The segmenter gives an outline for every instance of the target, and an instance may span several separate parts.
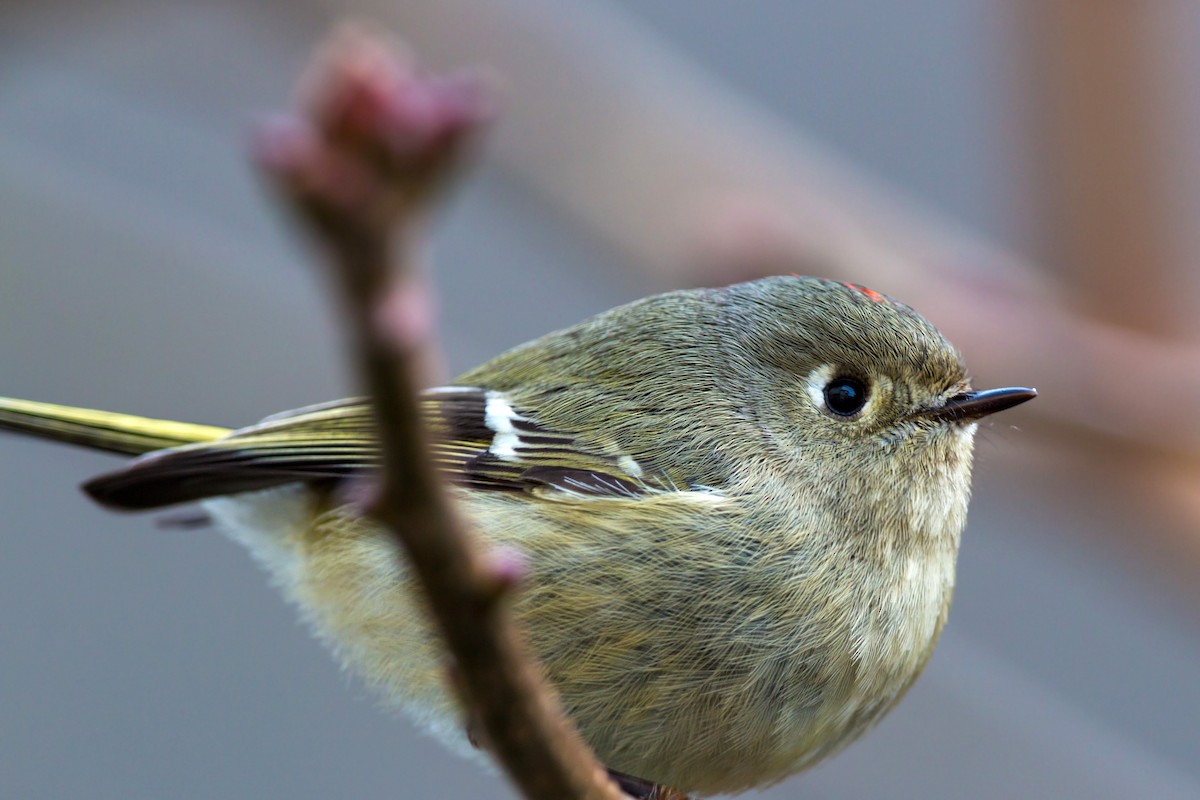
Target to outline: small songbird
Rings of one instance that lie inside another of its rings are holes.
[[[771,784],[846,746],[894,706],[924,667],[947,618],[969,495],[973,442],[978,419],[1035,397],[1032,388],[974,391],[959,354],[929,322],[908,307],[863,287],[812,278],[777,277],[716,289],[677,291],[632,303],[514,349],[420,397],[434,458],[463,512],[488,545],[519,550],[528,573],[512,609],[573,722],[604,763],[618,773],[700,794],[735,792]],[[98,502],[116,509],[153,509],[197,500],[214,523],[250,550],[339,658],[435,734],[460,750],[471,750],[437,636],[389,537],[348,500],[347,484],[370,477],[378,462],[370,408],[361,400],[347,400],[275,415],[253,426],[232,430],[25,401],[0,400],[0,427],[138,457],[83,487]]]

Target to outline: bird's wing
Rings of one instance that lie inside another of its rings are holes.
[[[84,488],[102,504],[125,509],[148,509],[221,495],[268,488],[287,483],[339,479],[368,473],[378,466],[379,458],[370,407],[361,400],[346,400],[279,414],[220,439],[149,453],[130,462],[123,468],[88,481]],[[586,495],[633,496],[665,483],[665,479],[644,475],[634,460],[582,445],[573,433],[540,425],[533,410],[513,407],[501,391],[455,386],[427,390],[421,397],[421,412],[432,434],[432,458],[449,482],[479,490],[534,493],[549,489]]]

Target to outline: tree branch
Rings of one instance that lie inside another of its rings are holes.
[[[484,553],[456,511],[430,459],[416,399],[423,365],[430,362],[434,348],[430,302],[416,266],[425,218],[458,166],[468,145],[492,113],[479,80],[425,76],[388,45],[359,31],[343,31],[323,50],[307,82],[305,110],[268,125],[258,142],[258,158],[290,206],[328,254],[333,276],[342,291],[355,354],[375,412],[382,462],[379,492],[370,512],[391,531],[411,561],[454,660],[453,671],[473,723],[477,723],[491,751],[526,797],[537,800],[616,800],[623,797],[559,710],[556,696],[528,656],[505,606],[522,573],[519,558]]]

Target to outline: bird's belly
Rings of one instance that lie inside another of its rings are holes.
[[[848,744],[893,705],[921,669],[944,618],[953,575],[921,562],[898,572],[894,584],[855,601],[860,615],[847,621],[841,614],[788,627],[798,616],[778,600],[778,576],[748,568],[739,587],[719,564],[702,564],[708,545],[692,554],[646,541],[644,552],[625,552],[616,558],[602,545],[593,556],[542,541],[528,551],[532,573],[514,608],[579,730],[610,768],[703,794],[737,791],[781,779]],[[317,516],[318,496],[298,486],[206,502],[206,507],[233,538],[246,545],[342,661],[455,750],[471,754],[460,711],[446,686],[444,653],[389,536],[351,514]],[[491,539],[505,539],[493,523],[479,526]]]
[[[479,756],[465,735],[458,706],[446,684],[446,658],[392,538],[371,522],[350,513],[330,513],[325,497],[300,484],[208,500],[202,504],[227,536],[248,548],[286,598],[297,606],[306,622],[339,659],[381,695],[387,703],[400,708],[453,749],[467,756]]]
[[[660,729],[638,730],[637,721],[614,716],[620,724],[587,726],[592,730],[613,730],[614,753],[624,748],[632,774],[657,775],[662,782],[705,794],[735,792],[768,785],[804,769],[837,752],[862,735],[894,707],[925,666],[944,623],[953,587],[953,571],[947,571],[942,560],[930,560],[902,570],[902,578],[885,590],[867,592],[855,602],[863,612],[848,626],[830,625],[825,628],[822,645],[793,650],[769,648],[752,663],[738,664],[738,654],[729,653],[733,664],[725,669],[726,685],[715,684],[709,692],[704,675],[681,675],[677,686],[662,686],[663,701],[641,703],[661,709]],[[609,744],[596,744],[603,753]]]
[[[807,765],[840,750],[868,730],[895,706],[925,667],[947,618],[954,585],[954,557],[924,552],[909,557],[894,565],[887,580],[876,582],[875,587],[863,590],[858,602],[859,614],[851,628],[849,659],[853,677],[840,697],[829,699],[830,733],[825,742],[805,759]]]

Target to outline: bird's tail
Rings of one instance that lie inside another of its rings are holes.
[[[103,411],[0,397],[0,430],[7,430],[104,451],[135,456],[152,451],[181,445],[217,440],[231,432],[225,428],[149,418]]]

